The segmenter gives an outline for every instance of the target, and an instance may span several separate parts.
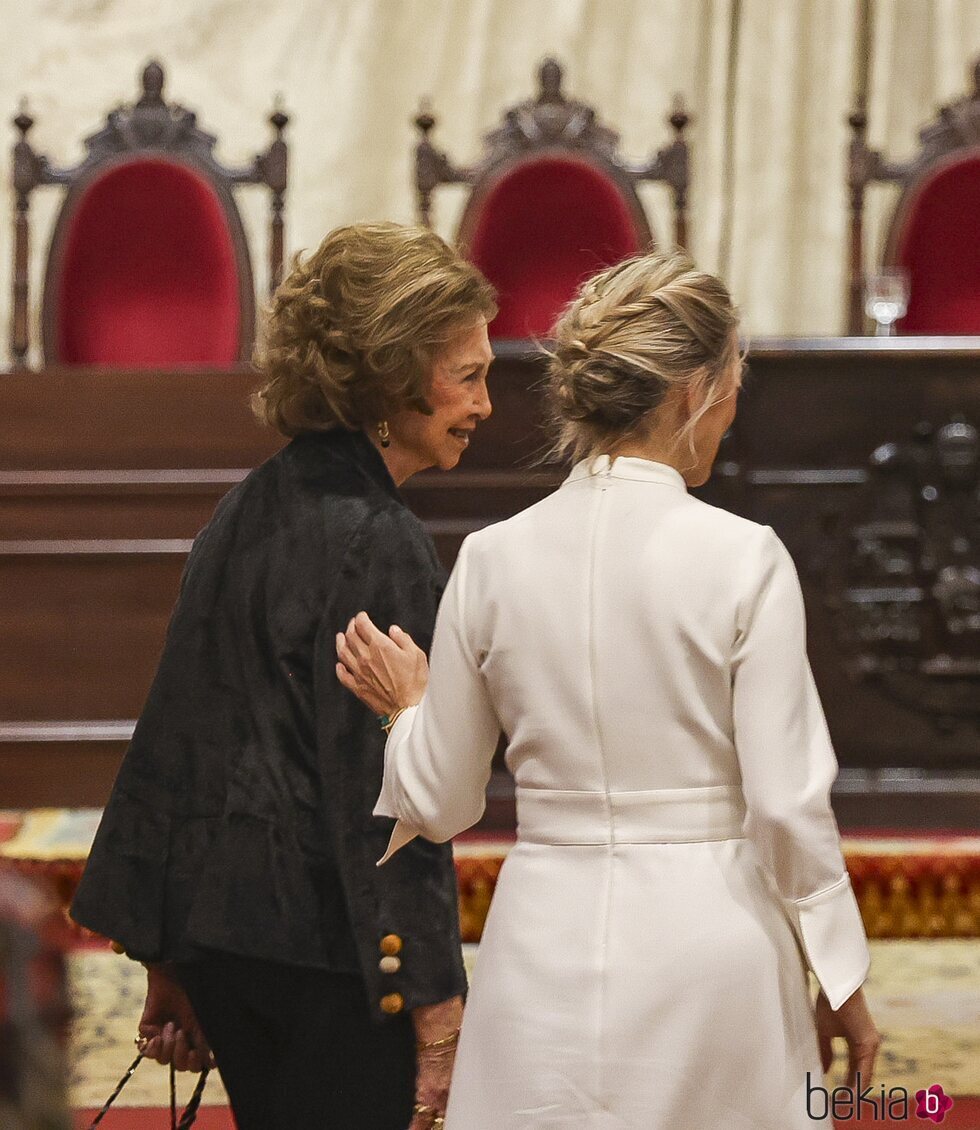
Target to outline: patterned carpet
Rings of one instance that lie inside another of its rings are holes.
[[[866,988],[874,1015],[885,1037],[878,1081],[911,1091],[940,1082],[948,1095],[980,1095],[980,942],[972,940],[873,941],[872,973]],[[73,1040],[71,1092],[74,1108],[99,1107],[133,1058],[133,1037],[142,1004],[144,977],[141,966],[101,950],[81,950],[71,955],[71,970],[77,1017]],[[163,1107],[168,1103],[167,1070],[147,1062],[142,1065],[118,1101],[118,1106]],[[221,1105],[227,1100],[216,1072],[209,1081],[204,1104]],[[193,1080],[181,1078],[181,1095],[188,1096]],[[476,957],[476,946],[468,946],[467,961],[470,969]]]
[[[943,1124],[951,1130],[980,1130],[980,1096],[980,1074],[980,861],[980,839],[894,842],[879,838],[844,841],[872,942],[872,973],[866,991],[884,1039],[876,1086],[904,1087],[911,1093],[937,1083],[958,1101]],[[72,1044],[71,1102],[77,1112],[97,1110],[134,1058],[133,1038],[142,1004],[144,977],[142,967],[99,948],[81,948],[70,954],[70,966],[77,1017]],[[95,810],[55,810],[30,813],[0,813],[0,856],[5,863],[38,870],[54,883],[67,904],[99,816]],[[478,938],[507,843],[458,843],[456,855],[467,935]],[[167,1125],[168,1072],[154,1064],[143,1064],[99,1130],[133,1130]],[[208,1082],[202,1130],[231,1130],[231,1120],[222,1109],[227,1100],[216,1072]],[[194,1080],[180,1078],[180,1099],[188,1097]],[[478,946],[466,946],[468,967],[473,968]],[[827,1085],[842,1081],[843,1065],[838,1065]],[[925,939],[913,938],[919,931],[947,935]],[[865,1125],[865,1121],[838,1123],[838,1128]],[[923,1125],[913,1114],[907,1125]],[[89,1125],[80,1112],[78,1126]]]
[[[975,940],[891,941],[872,942],[872,968],[866,990],[872,1012],[884,1037],[878,1075],[888,1086],[905,1086],[910,1092],[933,1083],[941,1083],[948,1094],[980,1095],[980,942]]]

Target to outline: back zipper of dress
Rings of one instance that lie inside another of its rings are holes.
[[[612,876],[615,848],[615,831],[609,785],[609,778],[600,722],[597,692],[597,639],[596,630],[597,560],[612,463],[608,456],[606,466],[599,472],[598,493],[592,523],[590,551],[588,605],[589,629],[589,663],[594,731],[603,791],[609,837],[606,847],[605,891],[602,901],[602,916],[598,933],[599,947],[597,968],[598,976],[598,1002],[596,1029],[597,1054],[596,1059],[595,1100],[602,1109],[606,1109],[604,1078],[605,1053],[604,1042],[606,975],[612,892]]]

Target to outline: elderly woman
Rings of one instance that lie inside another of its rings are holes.
[[[396,620],[426,647],[445,580],[430,540],[400,497],[398,487],[425,467],[454,468],[477,425],[489,415],[487,322],[495,310],[492,290],[479,273],[430,231],[376,223],[337,229],[287,278],[276,294],[260,360],[266,382],[256,396],[257,412],[292,441],[227,495],[191,550],[160,666],[113,791],[72,910],[77,922],[110,937],[149,968],[147,1005],[140,1028],[149,1056],[198,1069],[214,1051],[240,1130],[311,1127],[399,1130],[440,1126],[465,990],[451,850],[420,840],[391,869],[374,866],[393,825],[371,814],[382,776],[384,734],[377,718],[347,694],[335,678],[334,632],[363,607],[385,624]]]
[[[849,1041],[852,1083],[870,1075],[878,1040],[861,992],[870,958],[828,799],[836,765],[805,651],[803,602],[792,559],[772,529],[705,504],[687,492],[707,480],[722,436],[733,420],[741,371],[734,310],[723,284],[679,255],[636,257],[588,281],[557,326],[549,376],[560,432],[557,448],[577,459],[563,487],[535,507],[466,539],[437,620],[428,690],[425,659],[402,630],[383,635],[365,614],[338,641],[342,681],[379,712],[401,712],[388,737],[384,785],[376,812],[399,818],[387,857],[420,835],[442,842],[479,819],[498,733],[507,734],[507,761],[517,784],[518,836],[500,877],[477,962],[445,1123],[447,1130],[668,1130],[788,1130],[809,1127],[808,1086],[820,1086],[835,1034]],[[807,964],[821,984],[815,1015],[808,995]]]

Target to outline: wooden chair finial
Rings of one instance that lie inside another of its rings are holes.
[[[274,95],[273,104],[273,110],[268,119],[276,132],[277,138],[281,137],[283,130],[290,120],[289,116],[285,109],[284,97],[281,90]]]
[[[559,102],[565,100],[562,91],[563,71],[561,65],[555,57],[549,56],[543,60],[539,70],[539,102]]]
[[[19,101],[18,114],[13,118],[13,123],[21,135],[21,141],[26,140],[26,135],[32,127],[34,123],[34,119],[29,111],[29,106],[27,96],[22,96]]]
[[[160,107],[164,105],[163,93],[165,74],[162,64],[158,60],[152,59],[145,66],[141,74],[141,96],[136,105],[142,107]]]
[[[671,111],[668,120],[678,138],[680,138],[684,130],[690,121],[690,116],[687,110],[684,98],[681,93],[676,93],[673,98]]]
[[[436,124],[436,120],[433,114],[431,100],[428,96],[423,96],[420,100],[419,109],[414,119],[414,124],[423,136],[424,140],[428,141],[429,135]]]

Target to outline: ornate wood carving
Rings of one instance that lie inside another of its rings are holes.
[[[14,122],[20,136],[14,148],[13,177],[15,197],[14,302],[11,348],[15,366],[24,367],[29,347],[28,316],[29,305],[28,262],[30,193],[39,186],[54,185],[68,189],[49,252],[48,279],[57,267],[70,209],[94,178],[108,167],[136,157],[161,155],[190,165],[210,181],[224,208],[240,266],[240,293],[242,314],[241,355],[244,361],[249,355],[254,327],[255,300],[247,242],[231,189],[244,185],[265,185],[271,192],[270,289],[274,289],[282,275],[283,243],[283,205],[287,179],[287,148],[283,134],[289,120],[278,101],[269,119],[274,135],[270,146],[246,165],[230,167],[219,162],[213,153],[217,138],[198,127],[196,113],[164,98],[165,71],[158,61],[150,61],[141,74],[141,93],[135,102],[110,111],[102,128],[84,140],[86,155],[76,166],[59,168],[33,149],[27,137],[34,121],[23,104]],[[45,358],[52,361],[54,313],[46,286],[42,317]]]
[[[874,679],[886,695],[912,709],[931,717],[938,731],[947,731],[963,720],[980,726],[980,443],[976,427],[958,415],[937,429],[926,423],[918,424],[911,440],[886,442],[876,449],[869,460],[867,479],[855,508],[833,546],[827,576],[829,605],[834,611],[838,641],[846,656],[845,667],[854,680]]]
[[[676,245],[684,247],[687,241],[687,192],[689,180],[689,149],[683,133],[690,120],[680,96],[676,97],[669,119],[674,138],[647,161],[633,164],[619,155],[619,135],[599,121],[595,108],[563,93],[563,70],[555,58],[546,58],[539,68],[537,95],[505,110],[501,124],[484,136],[482,157],[472,166],[458,166],[429,139],[436,122],[428,102],[424,102],[414,122],[421,136],[416,149],[416,185],[420,220],[431,227],[432,194],[440,184],[469,183],[474,188],[460,227],[459,242],[466,246],[475,206],[479,203],[489,182],[505,169],[544,151],[569,151],[596,163],[617,184],[629,205],[638,229],[649,240],[650,227],[636,193],[636,185],[647,180],[667,183],[673,194]]]
[[[934,120],[919,131],[920,150],[905,162],[892,162],[879,150],[869,147],[866,140],[867,114],[863,95],[848,119],[852,135],[849,148],[848,179],[850,209],[848,333],[862,334],[865,324],[863,305],[863,207],[866,185],[876,182],[898,184],[901,189],[901,196],[892,216],[886,241],[885,262],[892,262],[909,198],[918,185],[939,166],[961,151],[980,148],[980,58],[973,66],[973,89],[961,99],[940,107]]]

